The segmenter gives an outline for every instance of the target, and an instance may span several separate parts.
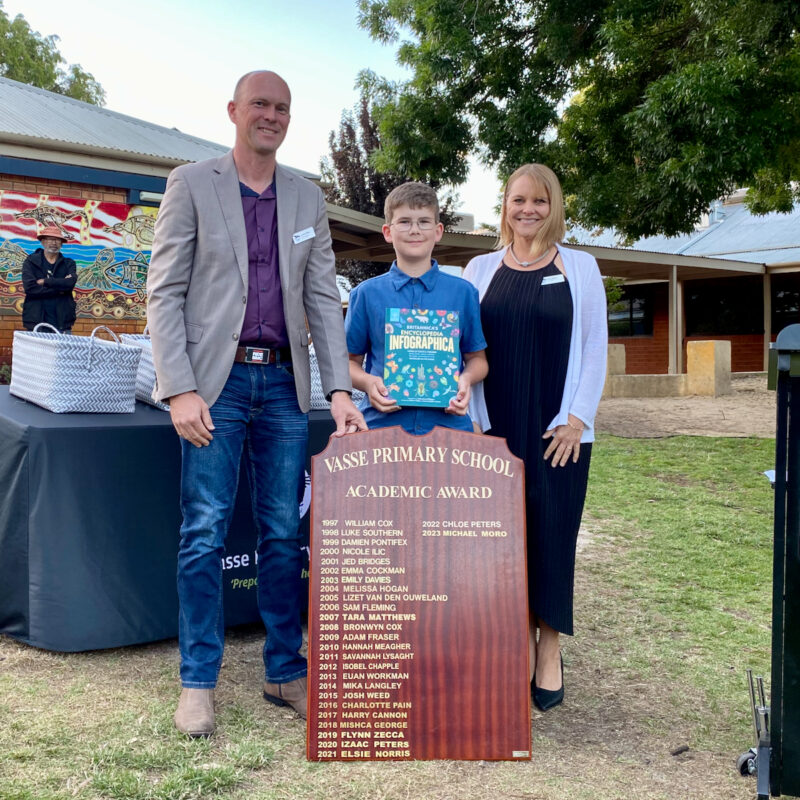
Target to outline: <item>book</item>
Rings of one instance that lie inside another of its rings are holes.
[[[395,399],[399,406],[447,407],[451,398],[457,394],[461,363],[459,312],[455,310],[429,309],[387,308],[385,316],[385,337],[384,382],[391,398]]]

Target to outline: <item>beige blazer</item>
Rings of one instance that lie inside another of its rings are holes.
[[[244,318],[248,287],[248,251],[238,176],[231,151],[223,157],[178,167],[170,175],[155,226],[155,236],[147,279],[149,328],[157,377],[156,398],[162,400],[186,391],[197,391],[210,406],[216,401],[230,373]],[[280,282],[298,400],[303,412],[310,408],[310,378],[308,348],[310,329],[319,363],[323,390],[326,396],[335,389],[351,390],[340,297],[335,281],[334,259],[322,192],[314,184],[282,166],[276,166],[276,181]],[[295,244],[292,234],[312,227],[315,235]]]

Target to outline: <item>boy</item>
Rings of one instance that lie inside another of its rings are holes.
[[[362,410],[369,428],[399,425],[408,433],[425,434],[437,425],[470,431],[474,428],[467,412],[472,384],[482,380],[488,372],[477,291],[466,280],[439,271],[437,262],[431,258],[433,248],[443,235],[443,226],[439,219],[439,206],[435,191],[423,183],[409,182],[395,188],[385,200],[383,233],[385,240],[393,245],[397,258],[387,273],[363,282],[351,292],[345,325],[350,362],[350,375],[354,387],[365,392]],[[428,310],[432,312],[458,312],[459,344],[461,360],[457,389],[446,408],[405,405],[399,405],[384,383],[386,308]]]

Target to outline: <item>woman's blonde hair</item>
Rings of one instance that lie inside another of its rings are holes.
[[[550,203],[550,213],[539,231],[534,238],[534,242],[541,246],[535,249],[545,250],[554,244],[563,240],[566,230],[563,196],[559,180],[553,171],[548,166],[533,163],[523,165],[513,172],[506,182],[501,209],[499,247],[509,246],[513,241],[513,232],[508,222],[507,215],[507,201],[509,189],[516,180],[523,176],[527,176],[533,181],[537,188],[543,189]]]

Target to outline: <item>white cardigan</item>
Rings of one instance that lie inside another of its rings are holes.
[[[586,253],[557,245],[565,269],[573,304],[573,319],[568,364],[561,406],[558,414],[549,425],[548,430],[566,424],[570,412],[586,425],[580,442],[594,442],[594,420],[605,382],[608,338],[606,294],[596,259]],[[506,253],[506,249],[473,258],[466,267],[464,277],[476,287],[481,301],[494,275],[501,264]],[[485,432],[491,427],[486,407],[482,382],[473,386],[469,414]]]

